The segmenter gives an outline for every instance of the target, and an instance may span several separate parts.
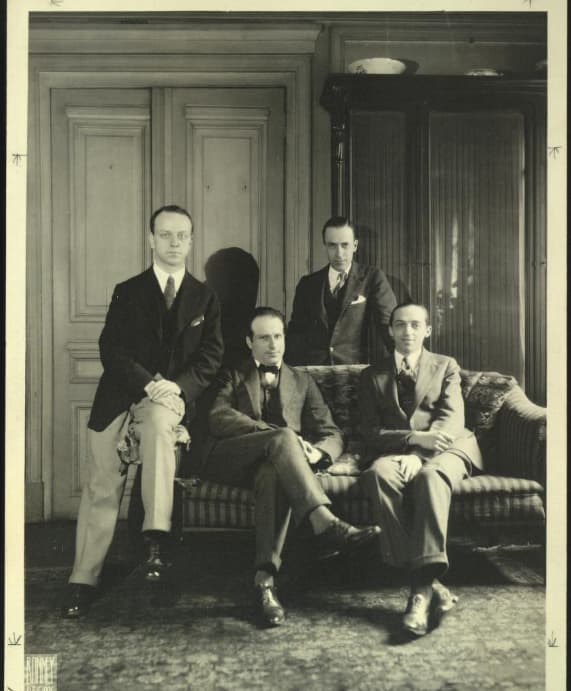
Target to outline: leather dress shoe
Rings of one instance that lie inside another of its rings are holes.
[[[71,619],[78,619],[86,615],[92,603],[95,599],[96,591],[95,587],[86,584],[74,583],[69,583],[67,589],[64,601],[61,610],[61,617]]]
[[[403,626],[404,630],[416,636],[421,636],[427,633],[428,625],[428,619],[431,600],[423,595],[418,593],[410,595],[407,605],[407,608],[403,618]]]
[[[265,625],[272,627],[276,627],[282,625],[285,621],[285,611],[278,599],[275,586],[265,584],[255,586],[257,606],[260,615]]]
[[[150,582],[157,583],[161,581],[165,572],[171,565],[170,561],[167,557],[165,545],[166,539],[166,535],[160,538],[153,536],[149,536],[145,535],[145,540],[147,551],[147,558],[144,566],[145,576],[145,580]]]
[[[380,534],[381,530],[379,526],[366,526],[362,528],[354,528],[349,524],[341,520],[336,518],[326,530],[317,536],[317,559],[325,559],[337,555],[343,552],[349,552],[359,548],[368,542],[374,537]]]
[[[433,594],[432,603],[433,613],[436,618],[440,619],[456,605],[458,601],[458,596],[454,595],[450,590],[437,580],[435,580],[433,584]]]

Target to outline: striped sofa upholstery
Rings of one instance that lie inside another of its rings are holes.
[[[514,378],[493,372],[475,372],[463,370],[461,374],[467,426],[476,432],[484,457],[487,472],[463,481],[453,496],[451,511],[450,530],[452,536],[477,528],[520,526],[524,528],[543,528],[545,520],[544,500],[546,411],[528,400]],[[178,491],[183,530],[206,528],[213,529],[252,528],[254,524],[252,493],[248,490],[191,478],[177,478]],[[359,432],[359,407],[357,403],[357,387],[362,365],[345,366],[307,366],[301,368],[314,377],[331,409],[336,422],[344,433],[348,452],[358,454],[360,449]],[[371,522],[368,503],[357,476],[334,476],[321,472],[318,479],[332,500],[335,513],[355,524]]]

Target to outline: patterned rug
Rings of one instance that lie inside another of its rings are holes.
[[[58,608],[69,570],[67,548],[49,564],[37,556],[28,560],[26,653],[58,654],[58,690],[120,689],[124,690],[173,689],[242,691],[251,689],[300,690],[448,690],[527,689],[535,691],[544,688],[544,595],[542,550],[536,547],[483,550],[460,548],[451,551],[452,566],[446,582],[460,597],[458,607],[425,637],[412,641],[401,636],[400,620],[407,593],[400,574],[381,565],[373,551],[360,554],[358,559],[339,558],[320,564],[291,555],[280,581],[280,595],[287,611],[286,626],[269,630],[260,627],[253,613],[250,564],[253,546],[250,536],[192,535],[185,542],[166,585],[151,587],[142,580],[140,569],[131,570],[116,546],[104,575],[103,592],[83,623],[59,619]]]

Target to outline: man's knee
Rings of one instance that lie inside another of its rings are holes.
[[[178,417],[174,412],[158,403],[151,402],[148,406],[144,418],[140,421],[146,431],[151,431],[155,434],[160,435],[174,435],[174,428],[178,422]]]
[[[274,430],[271,436],[269,443],[270,448],[280,448],[278,449],[291,448],[300,449],[300,442],[297,434],[290,428],[279,428]]]
[[[450,483],[448,478],[437,465],[426,464],[424,464],[414,480],[415,490],[418,491],[428,492],[441,491],[444,487],[451,491]]]
[[[369,481],[377,482],[381,487],[386,488],[388,487],[393,488],[401,487],[403,483],[399,473],[399,468],[398,463],[392,455],[387,457],[381,457],[374,461],[372,464],[363,474]]]

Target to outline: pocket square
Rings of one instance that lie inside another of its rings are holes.
[[[366,302],[366,297],[363,295],[360,294],[349,304],[354,305]]]
[[[200,315],[200,316],[193,320],[190,325],[192,327],[198,326],[200,324],[204,321],[204,315]]]

